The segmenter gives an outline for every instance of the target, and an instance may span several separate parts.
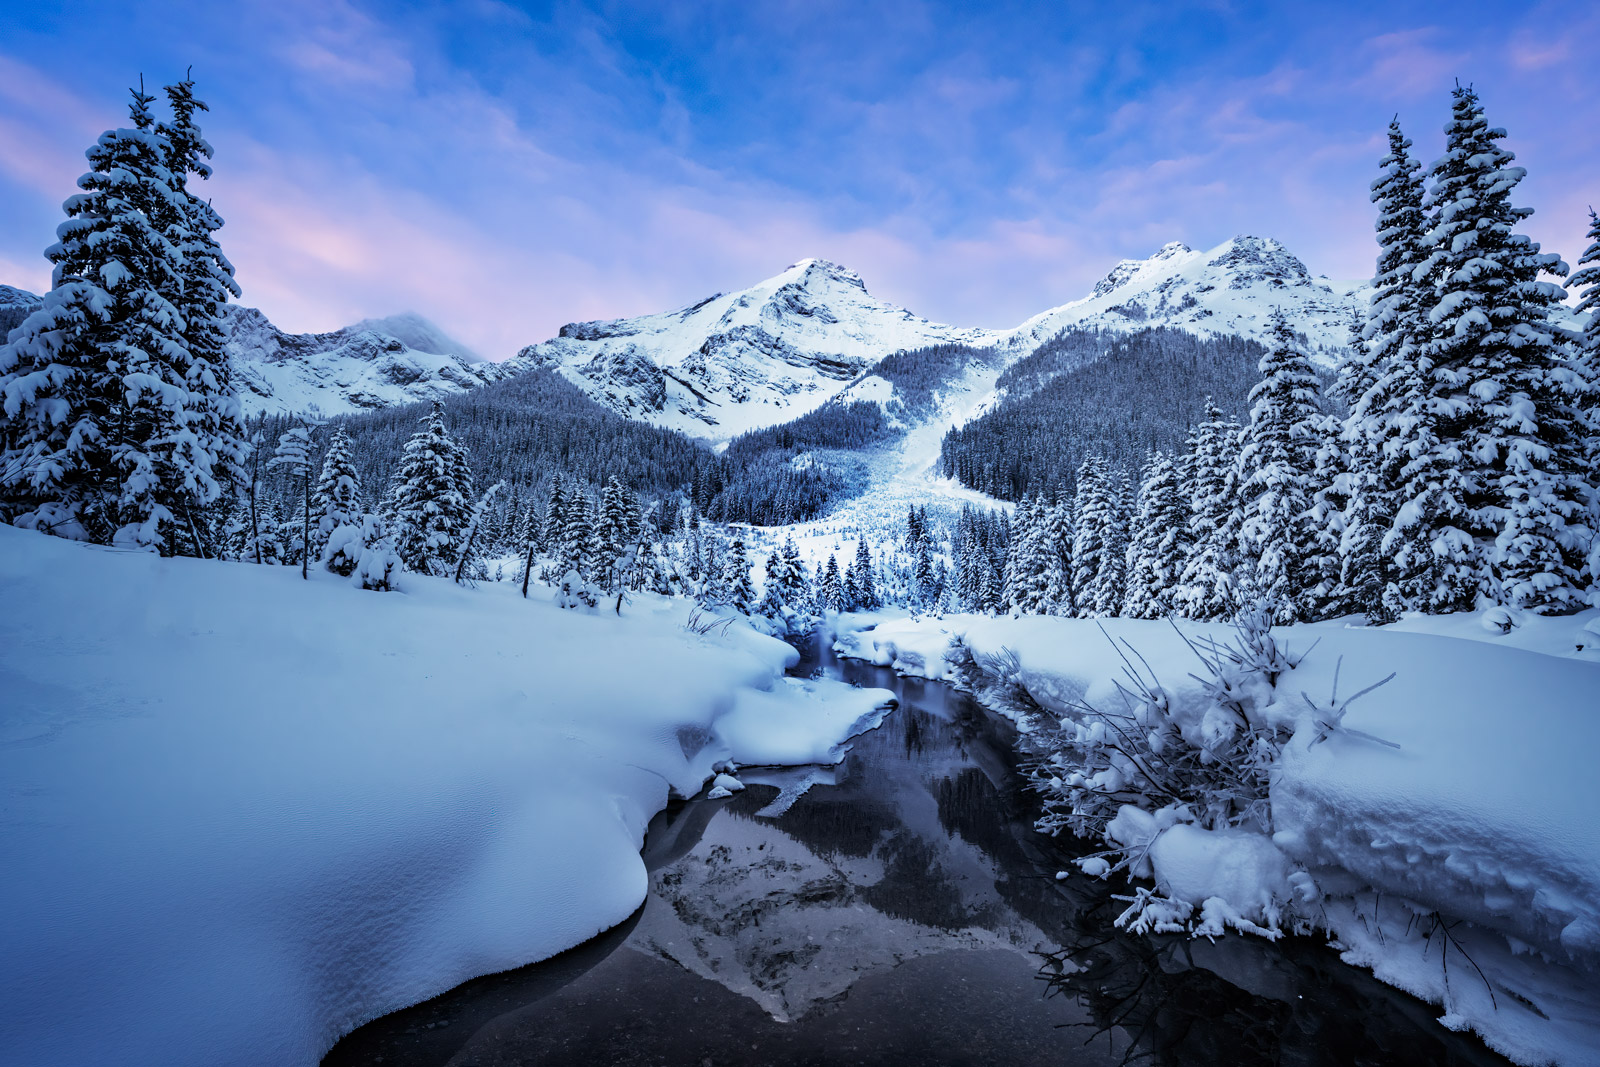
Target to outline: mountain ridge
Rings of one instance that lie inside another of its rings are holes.
[[[1277,240],[1241,235],[1203,252],[1172,241],[1146,259],[1119,261],[1084,297],[1049,309],[1008,330],[965,328],[931,321],[871,296],[860,274],[823,259],[805,259],[743,291],[719,293],[675,311],[629,318],[566,324],[553,339],[523,348],[510,364],[553,368],[597,401],[622,414],[720,443],[747,431],[792,420],[853,389],[884,358],[898,351],[954,344],[999,351],[1005,364],[1022,358],[1064,330],[1076,327],[1123,331],[1163,325],[1204,336],[1232,334],[1260,340],[1273,307],[1283,307],[1321,362],[1330,365],[1344,349],[1352,314],[1365,307],[1365,283],[1339,283],[1315,276]]]

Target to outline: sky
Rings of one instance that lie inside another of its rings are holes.
[[[860,272],[872,293],[934,320],[999,329],[1081,296],[1122,257],[1142,258],[1172,239],[1205,249],[1241,232],[1280,239],[1318,275],[1367,277],[1375,251],[1367,191],[1396,113],[1425,163],[1439,155],[1454,82],[1472,82],[1528,174],[1515,199],[1536,210],[1525,231],[1570,261],[1582,252],[1588,203],[1600,204],[1600,136],[1593,121],[1593,42],[1600,40],[1600,5],[1575,2],[1055,2],[966,4],[808,0],[610,4],[413,3],[310,0],[228,3],[28,0],[0,10],[0,282],[40,291],[49,286],[47,247],[95,136],[125,122],[128,86],[168,84],[193,67],[217,173],[204,188],[228,224],[218,235],[250,304],[290,332],[329,330],[363,318],[416,310],[490,359],[550,337],[566,322],[659,312],[761,281],[803,257],[829,258]]]

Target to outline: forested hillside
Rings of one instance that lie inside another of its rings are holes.
[[[862,487],[864,466],[857,452],[896,435],[877,402],[832,402],[789,423],[750,432],[733,440],[722,455],[706,460],[694,484],[691,499],[710,519],[721,522],[744,522],[766,526],[808,521],[823,515],[831,502]]]
[[[1006,370],[998,380],[1006,398],[993,410],[946,435],[942,449],[943,472],[968,486],[1008,501],[1073,485],[1074,472],[1086,456],[1096,453],[1115,466],[1135,469],[1150,450],[1179,450],[1191,425],[1199,420],[1208,395],[1226,412],[1242,412],[1264,348],[1256,342],[1232,336],[1204,338],[1167,327],[1126,334],[1087,330],[1067,330]]]
[[[626,419],[597,404],[553,370],[537,369],[442,400],[445,417],[453,438],[467,449],[478,485],[487,486],[505,480],[509,494],[528,499],[547,495],[549,482],[558,474],[575,477],[598,487],[612,477],[645,496],[661,496],[687,487],[709,454],[703,446],[677,432]],[[381,493],[400,458],[404,444],[430,409],[428,404],[419,403],[331,420],[350,434],[352,455],[364,486]],[[272,417],[258,423],[269,442],[295,422],[286,417]]]

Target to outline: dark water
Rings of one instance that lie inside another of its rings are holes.
[[[1019,785],[1010,727],[953,690],[859,663],[836,661],[823,649],[799,668],[895,691],[901,703],[879,729],[859,738],[838,769],[741,774],[749,789],[727,800],[676,803],[652,823],[644,852],[652,887],[645,905],[624,925],[548,962],[467,983],[439,998],[375,1021],[342,1040],[323,1065],[679,1065],[918,1064],[1468,1065],[1505,1063],[1475,1041],[1439,1027],[1435,1010],[1339,963],[1332,951],[1303,940],[1278,946],[1234,936],[1211,942],[1131,937],[1115,931],[1115,888],[1077,876],[1056,881],[1068,858],[1059,845],[1031,831],[1032,799]]]

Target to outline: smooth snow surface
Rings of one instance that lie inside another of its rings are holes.
[[[559,611],[546,598],[523,602],[510,584],[469,589],[407,575],[404,593],[367,593],[335,578],[303,582],[296,570],[112,552],[0,526],[0,773],[7,795],[3,829],[0,1059],[16,1064],[309,1065],[356,1024],[478,976],[551,956],[626,918],[645,897],[647,879],[638,851],[646,824],[670,793],[695,794],[720,765],[828,757],[890,694],[850,689],[840,704],[779,679],[794,651],[740,626],[713,641],[681,628],[688,604],[641,596],[622,616]]]
[[[1271,789],[1274,837],[1243,834],[1241,848],[1188,826],[1149,828],[1150,872],[1158,885],[1201,909],[1213,897],[1254,923],[1271,900],[1288,901],[1284,871],[1291,862],[1307,870],[1324,899],[1325,919],[1355,962],[1372,967],[1379,977],[1443,1005],[1450,1024],[1477,1030],[1492,1047],[1521,1062],[1591,1063],[1600,1041],[1600,781],[1591,764],[1600,745],[1600,666],[1575,645],[1594,612],[1558,619],[1532,619],[1502,642],[1490,637],[1472,616],[1410,621],[1384,630],[1321,624],[1275,631],[1294,654],[1318,645],[1276,687],[1285,719],[1303,724],[1280,758]],[[1030,694],[1046,707],[1064,711],[1075,701],[1121,710],[1116,684],[1123,663],[1105,635],[1136,648],[1179,707],[1201,700],[1192,672],[1204,673],[1193,652],[1166,622],[953,616],[895,620],[840,638],[838,650],[923,677],[945,677],[948,638],[961,633],[977,655],[1013,651]],[[1337,668],[1341,698],[1395,671],[1395,680],[1352,703],[1341,731],[1314,746],[1307,699],[1327,708]],[[1442,932],[1424,940],[1437,912],[1488,975],[1496,1002],[1455,947],[1445,988]],[[1180,622],[1184,632],[1225,635],[1226,628]],[[1390,747],[1349,731],[1360,731],[1400,746]]]

